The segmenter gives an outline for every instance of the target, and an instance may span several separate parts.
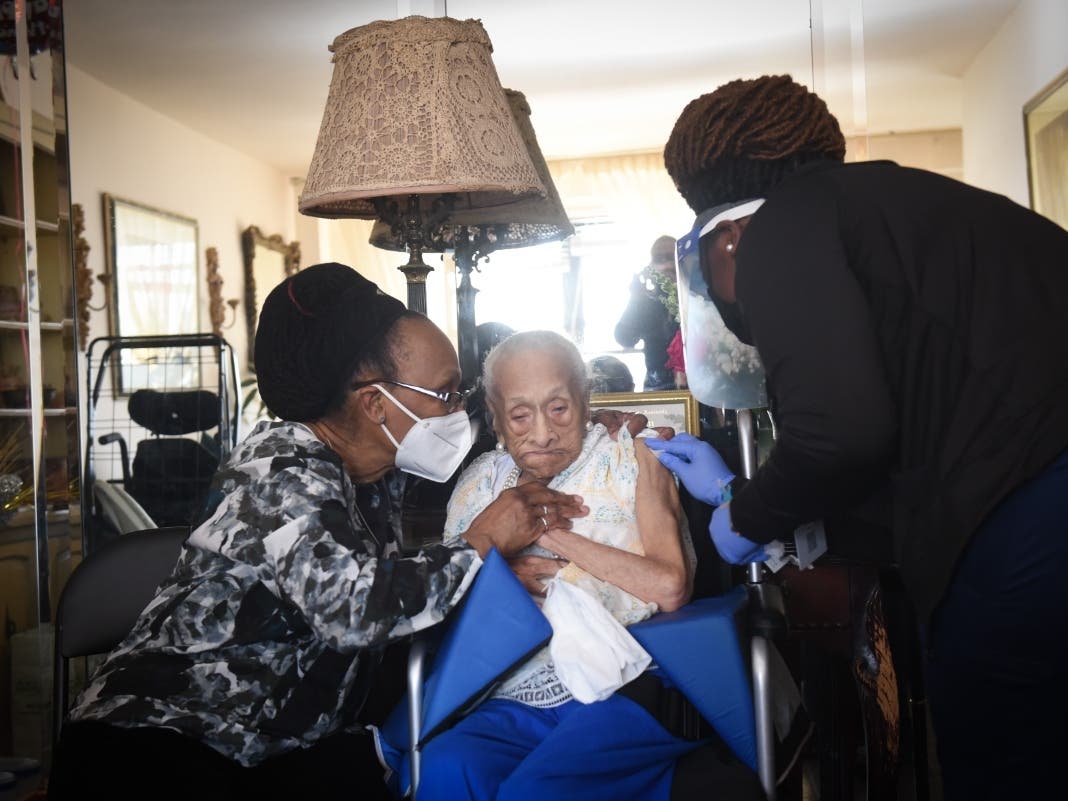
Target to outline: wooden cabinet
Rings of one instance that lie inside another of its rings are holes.
[[[77,406],[77,349],[65,107],[65,72],[60,25],[51,26],[43,37],[31,9],[29,34],[21,21],[0,20],[0,48],[11,46],[15,51],[0,84],[0,626],[0,754],[49,759],[50,747],[51,622],[59,593],[81,553],[79,500],[80,434]]]

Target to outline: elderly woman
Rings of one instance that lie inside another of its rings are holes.
[[[471,521],[462,541],[430,547],[401,559],[397,542],[399,496],[393,468],[441,481],[451,476],[471,445],[455,351],[438,328],[344,265],[324,263],[299,272],[271,291],[262,310],[254,351],[260,394],[280,422],[260,423],[238,447],[214,478],[209,508],[191,534],[171,577],[164,582],[124,642],[109,655],[78,699],[65,727],[50,785],[50,797],[167,798],[380,798],[386,791],[369,737],[361,731],[360,716],[387,644],[440,621],[461,597],[490,546],[512,555],[544,533],[543,517],[561,531],[585,511],[578,500],[535,483],[518,488]]]
[[[461,476],[449,505],[445,542],[459,545],[484,509],[505,493],[533,485],[580,493],[591,512],[568,531],[547,518],[535,554],[521,556],[514,567],[532,592],[543,593],[542,580],[555,574],[598,599],[619,623],[630,624],[661,610],[675,610],[687,601],[691,592],[693,560],[674,480],[645,446],[623,429],[614,440],[601,425],[589,425],[586,368],[574,344],[549,331],[515,334],[497,347],[486,360],[484,382],[498,442],[497,451],[480,456]],[[576,700],[558,674],[546,648],[517,669],[489,699],[451,729],[429,742],[423,753],[420,801],[440,799],[564,799],[596,796],[615,799],[668,799],[675,759],[697,745],[671,734],[639,701],[655,697],[658,683],[647,674],[606,699],[587,704]]]

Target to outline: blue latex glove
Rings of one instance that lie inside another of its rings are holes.
[[[730,500],[729,482],[735,477],[716,450],[709,444],[687,433],[679,433],[669,441],[650,437],[643,440],[656,455],[661,463],[678,477],[692,496],[712,506],[717,506]]]
[[[750,541],[734,531],[731,525],[730,505],[728,501],[717,507],[713,513],[709,527],[709,531],[715,546],[721,557],[726,561],[732,564],[744,564],[756,561],[764,562],[768,558],[763,545]]]

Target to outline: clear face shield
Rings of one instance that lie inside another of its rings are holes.
[[[692,394],[703,404],[722,408],[739,409],[759,408],[767,405],[763,366],[754,347],[744,344],[727,328],[719,311],[710,296],[709,288],[701,268],[701,238],[711,233],[723,220],[736,220],[753,214],[765,201],[758,199],[713,207],[697,217],[691,231],[677,240],[676,259],[680,320],[688,385]]]

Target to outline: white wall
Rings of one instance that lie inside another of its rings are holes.
[[[295,195],[290,180],[274,168],[192,130],[113,89],[68,64],[67,80],[72,202],[81,204],[85,212],[90,267],[94,275],[106,271],[102,192],[198,220],[200,321],[190,321],[189,332],[211,331],[203,250],[212,245],[218,249],[223,299],[242,298],[237,310],[237,323],[223,332],[243,366],[247,349],[243,300],[244,286],[240,231],[254,223],[267,235],[279,233],[289,241],[296,238]],[[108,334],[107,313],[94,311],[90,325],[90,338]],[[102,305],[103,286],[95,281],[93,306]]]
[[[1063,0],[1022,0],[998,32],[976,58],[964,75],[963,130],[964,179],[969,183],[1004,194],[1023,205],[1029,205],[1026,151],[1022,112],[1023,106],[1068,67],[1068,3]]]
[[[868,160],[889,159],[901,165],[929,170],[962,181],[962,137],[960,129],[944,129],[942,130],[901,132],[868,135],[864,142]],[[846,136],[846,161],[854,160],[861,149],[858,139]]]

